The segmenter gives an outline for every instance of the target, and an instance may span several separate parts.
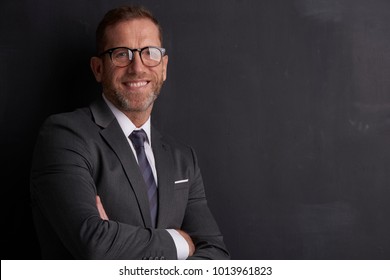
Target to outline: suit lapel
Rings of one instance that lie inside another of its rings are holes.
[[[170,146],[162,141],[161,136],[152,126],[152,147],[155,160],[156,167],[158,179],[159,203],[158,217],[157,226],[159,228],[166,228],[168,225],[168,220],[171,216],[171,212],[173,208],[172,201],[174,186],[174,175],[173,173],[174,167],[171,155]]]
[[[152,227],[148,200],[145,183],[133,153],[126,138],[115,117],[102,99],[99,99],[97,102],[93,103],[90,107],[96,123],[104,128],[99,132],[113,150],[119,159],[137,199],[140,211],[142,215],[145,227]]]

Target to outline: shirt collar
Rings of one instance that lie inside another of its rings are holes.
[[[103,98],[106,103],[116,118],[125,136],[128,138],[131,133],[135,130],[139,130],[143,129],[145,132],[148,138],[149,145],[151,145],[151,120],[150,115],[147,121],[139,128],[137,128],[127,116],[108,100],[103,93]]]

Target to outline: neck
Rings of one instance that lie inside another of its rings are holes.
[[[138,128],[145,124],[149,118],[150,116],[151,110],[146,110],[148,111],[138,112],[123,112],[131,121],[134,125]]]

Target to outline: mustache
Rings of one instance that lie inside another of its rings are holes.
[[[135,74],[128,73],[130,74],[127,74],[121,79],[124,80],[132,79],[137,80],[151,80],[152,78],[151,79],[150,75],[145,74],[141,74],[133,73]]]

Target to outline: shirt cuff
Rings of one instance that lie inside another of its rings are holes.
[[[187,242],[176,230],[172,229],[166,229],[173,239],[176,247],[177,252],[178,260],[184,260],[188,258],[189,254],[189,246]]]

